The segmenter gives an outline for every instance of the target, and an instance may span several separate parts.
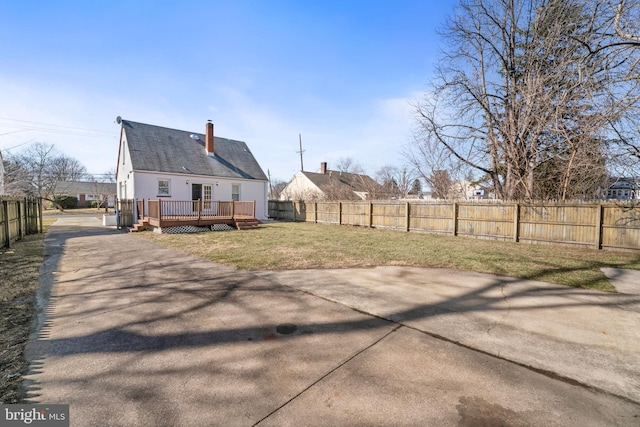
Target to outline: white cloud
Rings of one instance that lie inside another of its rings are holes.
[[[66,88],[54,88],[43,85],[28,85],[0,80],[0,93],[3,93],[3,101],[0,105],[0,134],[20,130],[20,132],[0,136],[0,150],[8,150],[19,145],[11,151],[22,149],[24,145],[33,142],[41,142],[55,145],[57,149],[67,155],[78,159],[91,173],[101,173],[113,167],[117,159],[117,141],[118,131],[116,126],[111,124],[106,118],[112,116],[103,113],[102,105],[82,94],[74,92]]]
[[[0,118],[28,120],[38,129],[0,136],[0,150],[30,142],[52,143],[62,152],[79,160],[92,173],[101,173],[114,168],[117,161],[119,129],[113,122],[118,114],[126,119],[191,131],[204,132],[205,120],[213,119],[216,135],[246,141],[265,171],[270,170],[273,178],[289,180],[300,167],[299,146],[299,134],[302,134],[305,170],[316,171],[323,160],[329,162],[329,168],[341,157],[351,157],[373,175],[378,168],[386,164],[400,164],[402,160],[399,149],[409,138],[412,125],[409,102],[415,98],[415,94],[371,101],[357,106],[312,105],[312,100],[306,107],[290,110],[286,99],[278,99],[271,102],[258,101],[253,83],[247,80],[235,87],[226,86],[208,87],[197,100],[179,99],[176,93],[143,95],[132,89],[110,94],[85,92],[71,87],[51,87],[44,84],[18,84],[0,79],[0,90],[4,101],[0,106]],[[0,135],[17,129],[2,126],[11,122],[0,120]],[[45,132],[44,129],[57,129],[69,132],[63,133]],[[58,128],[46,125],[66,126]]]
[[[371,174],[383,165],[404,163],[399,148],[409,141],[413,124],[410,104],[417,94],[411,93],[405,97],[381,99],[356,107],[348,114],[326,107],[319,109],[310,106],[306,112],[284,110],[280,100],[271,105],[258,102],[250,96],[250,88],[244,91],[233,88],[226,87],[217,89],[217,102],[207,107],[213,117],[217,135],[246,141],[265,170],[270,169],[274,177],[287,180],[300,168],[299,145],[299,134],[302,134],[303,155],[305,170],[316,171],[322,162],[328,162],[330,168],[342,157],[351,157]]]

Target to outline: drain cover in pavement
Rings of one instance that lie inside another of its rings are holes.
[[[294,324],[290,323],[283,323],[285,324],[281,324],[276,327],[276,331],[281,334],[290,334],[296,331],[298,327]]]

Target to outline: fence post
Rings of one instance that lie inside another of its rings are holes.
[[[37,205],[39,222],[39,226],[40,234],[44,233],[43,232],[43,225],[42,206],[42,201],[39,197],[37,200]]]
[[[342,225],[342,202],[339,202],[339,225]]]
[[[596,220],[595,227],[596,225],[595,241],[596,249],[600,250],[602,249],[603,227],[603,204],[601,203],[596,206],[597,209],[596,214]]]
[[[4,228],[5,240],[4,245],[6,248],[10,248],[11,242],[10,231],[8,202],[7,200],[3,200],[2,202],[3,206],[4,224]]]
[[[514,206],[514,228],[513,233],[514,239],[513,237],[514,242],[518,242],[519,240],[519,236],[520,214],[520,206],[518,202],[516,202]]]
[[[368,220],[368,227],[371,228],[372,228],[373,216],[373,202],[370,201],[369,203]]]
[[[293,221],[295,222],[297,221],[296,216],[296,203],[294,200],[292,203],[293,217]]]
[[[453,236],[457,236],[458,234],[458,204],[457,202],[453,202]]]
[[[314,223],[317,223],[318,217],[318,211],[317,206],[318,204],[316,200],[314,203]]]
[[[18,240],[22,240],[23,238],[23,226],[24,224],[23,217],[25,213],[24,209],[22,209],[22,201],[20,200],[16,200],[17,211],[18,231]],[[26,205],[25,203],[25,207],[26,209]]]
[[[410,230],[410,203],[408,202],[406,202],[405,211],[405,218],[406,228],[406,232],[409,232]]]

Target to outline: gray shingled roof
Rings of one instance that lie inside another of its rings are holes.
[[[54,193],[59,194],[71,195],[84,194],[111,195],[115,195],[117,191],[116,183],[93,182],[83,181],[63,181],[56,183]]]
[[[378,192],[382,191],[382,187],[377,182],[367,175],[327,170],[327,174],[309,172],[303,171],[302,173],[312,182],[323,191],[326,191],[329,187],[338,185],[350,191],[363,192],[370,192],[374,190]]]
[[[205,134],[178,130],[124,120],[121,121],[128,145],[134,171],[146,171],[232,178],[267,180],[267,177],[249,149],[245,142],[214,136],[214,156],[207,155],[205,148]],[[197,135],[199,139],[195,140],[190,135]]]

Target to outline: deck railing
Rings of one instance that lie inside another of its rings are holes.
[[[147,213],[147,217],[161,227],[164,222],[188,222],[204,220],[227,219],[231,220],[238,217],[255,217],[255,201],[211,201],[193,200],[187,201],[165,200],[148,200],[147,203],[148,208]],[[138,209],[142,212],[144,207],[139,205]]]
[[[144,218],[144,199],[140,200],[137,200],[137,220]]]
[[[159,219],[160,217],[160,201],[158,200],[148,200],[148,217],[151,218]]]
[[[233,209],[233,217],[255,217],[255,201],[232,201]]]

